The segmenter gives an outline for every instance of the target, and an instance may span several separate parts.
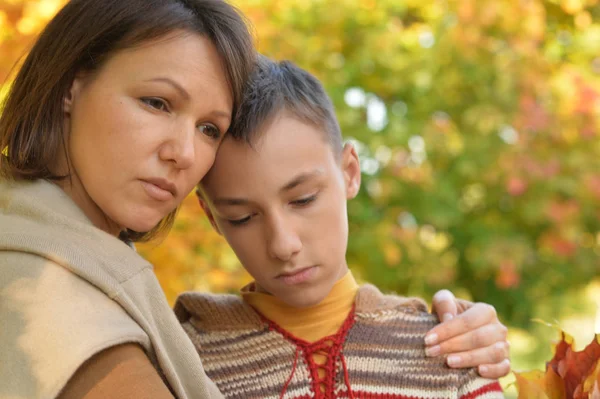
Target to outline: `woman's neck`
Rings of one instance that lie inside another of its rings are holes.
[[[81,183],[78,177],[74,173],[62,180],[55,182],[73,201],[83,212],[88,218],[94,226],[116,237],[120,234],[123,229],[111,220],[105,214],[91,198]]]

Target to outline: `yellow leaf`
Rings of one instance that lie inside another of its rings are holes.
[[[583,391],[586,393],[592,393],[592,395],[594,391],[598,392],[598,378],[600,375],[600,362],[597,362],[593,372],[588,375],[584,382],[583,387]]]
[[[518,399],[550,399],[545,392],[546,387],[545,382],[545,376],[543,372],[538,370],[537,370],[520,373],[515,372],[516,382],[519,394]]]

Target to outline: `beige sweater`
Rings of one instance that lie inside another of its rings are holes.
[[[53,184],[41,180],[33,182],[11,183],[0,181],[0,399],[55,398],[78,368],[93,355],[111,346],[130,342],[139,343],[176,397],[181,399],[222,398],[216,387],[207,377],[197,353],[172,312],[149,264],[124,243],[94,227],[83,213],[62,190]]]

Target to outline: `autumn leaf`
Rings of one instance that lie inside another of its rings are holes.
[[[515,372],[517,387],[519,394],[518,399],[566,399],[563,384],[559,376],[551,368],[544,372],[537,370],[520,373]]]
[[[582,351],[573,351],[574,341],[572,337],[561,331],[561,339],[554,347],[555,353],[552,359],[547,363],[545,372],[535,370],[521,373],[514,372],[519,393],[519,399],[600,399],[600,349],[600,336],[596,336],[592,342]]]
[[[541,371],[536,370],[532,371],[520,373],[515,372],[516,382],[519,394],[518,399],[550,399],[546,393],[545,374]]]

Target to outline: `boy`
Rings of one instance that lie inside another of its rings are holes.
[[[248,143],[226,138],[222,144],[213,167],[200,186],[201,203],[215,229],[225,237],[255,282],[242,290],[242,297],[195,294],[185,294],[178,299],[176,313],[199,352],[208,375],[228,398],[475,398],[503,398],[498,381],[479,378],[475,369],[449,369],[441,357],[427,358],[423,344],[425,335],[437,322],[420,299],[382,295],[373,285],[358,287],[345,261],[348,231],[346,202],[358,193],[361,177],[358,157],[352,145],[343,145],[340,131],[329,100],[317,79],[290,63],[278,63],[262,58],[241,109],[242,118],[231,129],[238,129],[248,137]]]

